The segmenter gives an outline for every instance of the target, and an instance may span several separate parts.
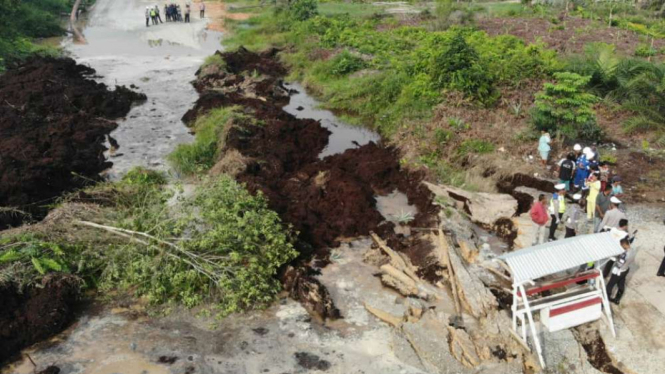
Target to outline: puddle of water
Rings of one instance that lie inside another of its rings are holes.
[[[207,21],[199,19],[195,11],[191,23],[165,23],[155,26],[146,27],[144,14],[146,6],[155,4],[137,0],[98,0],[82,30],[88,44],[73,44],[71,39],[65,40],[63,45],[79,63],[86,64],[97,70],[100,81],[112,87],[116,85],[137,85],[139,91],[147,95],[148,101],[132,108],[125,119],[118,121],[119,127],[111,135],[121,145],[117,151],[106,156],[115,164],[108,173],[111,179],[116,179],[135,166],[142,166],[160,170],[169,170],[165,158],[179,144],[191,142],[193,137],[180,119],[199,97],[190,83],[195,77],[195,73],[206,57],[221,47],[221,33],[204,29]]]
[[[307,118],[320,121],[321,125],[331,131],[328,145],[319,155],[320,158],[344,152],[345,150],[355,148],[367,144],[372,141],[376,143],[380,142],[380,136],[376,133],[368,129],[348,124],[342,121],[331,112],[320,108],[320,103],[306,93],[304,87],[297,83],[293,83],[286,85],[290,88],[294,89],[299,92],[291,96],[289,104],[283,108],[285,111],[299,118]]]
[[[395,224],[394,230],[396,234],[402,234],[408,237],[411,233],[411,229],[405,224],[413,220],[418,213],[417,207],[408,203],[408,197],[403,193],[397,190],[395,190],[388,195],[380,196],[376,196],[377,205],[377,209],[382,216],[389,222],[391,222]]]

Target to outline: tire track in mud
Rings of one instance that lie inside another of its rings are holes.
[[[289,99],[290,91],[283,85],[282,78],[288,73],[277,59],[278,50],[273,49],[257,54],[241,48],[235,52],[217,53],[225,62],[225,69],[211,65],[198,72],[194,85],[201,95],[195,106],[182,119],[187,123],[193,123],[197,117],[214,108],[238,106],[258,120],[261,125],[235,123],[228,129],[223,155],[237,150],[247,161],[243,170],[236,175],[237,180],[244,183],[251,192],[261,191],[269,200],[270,207],[298,232],[300,257],[283,271],[282,280],[287,290],[312,313],[322,319],[339,317],[339,313],[324,287],[316,280],[317,268],[327,265],[330,248],[338,247],[340,239],[364,236],[374,231],[384,238],[394,249],[403,251],[425,276],[436,277],[431,269],[436,262],[429,256],[431,248],[413,236],[395,235],[393,223],[387,222],[377,209],[376,195],[386,195],[397,189],[406,195],[410,204],[418,207],[418,213],[410,225],[416,227],[433,227],[439,209],[432,203],[434,195],[421,183],[425,174],[403,170],[399,164],[400,156],[397,149],[371,143],[319,160],[318,155],[327,145],[330,132],[317,121],[310,119],[299,119],[283,110]]]

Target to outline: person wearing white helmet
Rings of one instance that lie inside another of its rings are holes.
[[[576,162],[576,168],[575,175],[573,183],[576,190],[578,190],[585,185],[583,184],[587,178],[589,174],[589,163],[587,157],[587,152],[584,151],[588,150],[590,153],[590,148],[586,148],[577,159]]]
[[[600,225],[601,228],[618,228],[619,224],[622,219],[627,219],[625,213],[620,210],[619,207],[622,202],[616,197],[612,196],[610,199],[610,209],[606,212]]]
[[[566,229],[565,238],[577,236],[578,229],[582,220],[583,214],[582,210],[579,204],[582,197],[582,195],[578,193],[573,196],[574,202],[568,206],[562,218],[562,223],[563,221]]]
[[[149,27],[150,19],[150,8],[148,7],[147,6],[145,11],[146,23],[146,27]]]
[[[582,148],[580,144],[575,144],[573,148],[574,152],[577,158],[578,157],[581,155]]]

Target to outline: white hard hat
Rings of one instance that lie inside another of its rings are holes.
[[[557,190],[564,190],[566,186],[564,183],[560,183],[558,184],[557,184],[553,187]]]
[[[582,149],[581,145],[579,144],[575,144],[573,149],[575,150],[573,151],[581,151]]]
[[[610,200],[611,202],[612,203],[617,204],[617,205],[622,203],[617,197],[613,196],[612,196]]]
[[[580,200],[582,197],[582,195],[578,193],[579,194],[574,194],[573,197],[574,200]]]

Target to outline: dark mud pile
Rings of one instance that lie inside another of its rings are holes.
[[[41,285],[27,288],[21,292],[12,284],[0,286],[0,299],[2,303],[0,310],[0,364],[12,358],[24,348],[49,337],[61,331],[71,323],[74,317],[73,306],[79,298],[79,282],[75,277],[55,275],[45,279]]]
[[[292,225],[300,234],[301,262],[313,260],[321,267],[328,261],[329,249],[338,245],[340,238],[350,238],[367,235],[372,231],[376,231],[398,250],[406,248],[401,238],[394,234],[392,222],[388,224],[376,208],[376,197],[398,190],[407,195],[410,204],[416,205],[419,211],[411,225],[421,227],[431,227],[438,212],[432,203],[433,195],[420,183],[425,175],[405,171],[400,167],[398,150],[372,143],[318,160],[318,156],[327,144],[330,132],[316,121],[309,119],[298,119],[281,109],[288,101],[289,91],[285,89],[280,79],[287,72],[276,59],[276,52],[272,50],[257,54],[241,48],[238,52],[218,53],[226,63],[226,69],[201,72],[195,85],[202,95],[196,106],[183,118],[190,123],[198,116],[213,108],[237,105],[260,121],[259,125],[232,126],[226,137],[226,150],[235,149],[251,161],[245,171],[235,177],[254,192],[260,191],[268,198],[271,208],[280,214],[285,223]],[[302,301],[309,310],[325,318],[339,313],[327,298],[327,291],[312,277],[311,270],[296,267],[286,270],[284,281],[292,296]],[[426,263],[426,255],[420,251],[405,251],[416,266]],[[308,305],[312,298],[317,298],[316,302]],[[259,79],[254,72],[261,74]]]
[[[76,64],[73,59],[34,58],[10,69],[0,77],[0,207],[11,207],[27,213],[34,218],[42,218],[47,210],[45,206],[53,202],[53,198],[99,178],[97,174],[113,165],[103,157],[105,137],[118,126],[110,120],[122,117],[128,113],[132,104],[146,99],[145,95],[136,93],[123,86],[118,86],[112,91],[105,85],[89,79],[96,73],[92,68]],[[28,217],[20,213],[0,213],[0,229],[19,224]]]

